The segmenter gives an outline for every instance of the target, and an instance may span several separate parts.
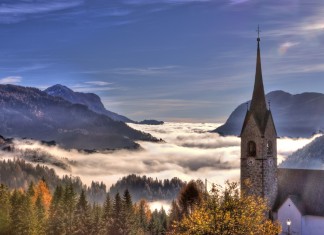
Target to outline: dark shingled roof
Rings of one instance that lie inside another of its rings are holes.
[[[255,76],[255,80],[253,93],[250,108],[250,110],[256,115],[257,119],[262,119],[265,114],[267,110],[266,102],[265,97],[263,81],[262,76],[261,62],[260,47],[259,45],[260,39],[259,37],[257,40],[258,41],[257,50],[256,71]]]
[[[246,114],[241,133],[242,134],[246,126],[248,120],[252,115],[255,120],[258,127],[262,135],[264,134],[269,118],[272,117],[271,111],[267,109],[263,82],[262,75],[261,62],[260,43],[260,38],[258,38],[257,49],[256,69],[254,87],[250,108]]]
[[[279,207],[283,204],[285,200],[289,197],[291,198],[298,208],[302,208],[301,214],[320,216],[324,216],[324,170],[314,170],[296,169],[292,169],[278,168],[278,194],[274,208],[274,211],[278,211]]]

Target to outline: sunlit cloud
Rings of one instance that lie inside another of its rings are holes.
[[[10,76],[8,77],[7,77],[0,79],[0,84],[16,84],[21,82],[22,81],[22,77],[20,76]]]
[[[141,5],[161,3],[170,4],[178,4],[182,3],[182,4],[186,3],[199,2],[209,2],[213,0],[123,0],[124,3],[128,4]]]
[[[103,86],[112,85],[112,83],[104,81],[89,81],[84,83],[94,85],[100,86]]]
[[[280,55],[282,55],[286,54],[289,49],[298,45],[300,43],[298,42],[291,42],[290,41],[280,44],[278,51],[279,51]]]
[[[80,1],[74,0],[75,1],[64,2],[66,1],[62,1],[42,2],[30,1],[29,3],[11,4],[2,4],[0,7],[0,13],[3,14],[30,14],[47,12],[60,10],[73,7],[80,5],[84,1]]]
[[[63,149],[58,146],[46,146],[37,141],[25,140],[15,140],[15,152],[9,153],[0,151],[0,159],[6,158],[23,157],[23,152],[32,150],[37,152],[39,157],[44,156],[44,164],[54,168],[60,175],[69,174],[80,177],[84,183],[89,184],[93,181],[103,181],[109,187],[119,179],[124,176],[130,174],[146,175],[154,178],[165,179],[176,177],[186,181],[193,179],[206,179],[210,182],[219,184],[223,184],[226,180],[239,181],[240,169],[240,139],[234,136],[222,137],[215,133],[207,132],[214,129],[220,124],[210,123],[168,123],[158,126],[128,124],[132,127],[150,133],[158,138],[162,138],[166,142],[162,143],[139,142],[143,149],[133,151],[127,150],[111,151],[89,154],[73,150],[69,150]],[[278,140],[278,151],[279,163],[286,158],[289,154],[307,144],[316,137],[306,139],[296,139],[284,138]],[[58,162],[65,168],[57,168]],[[52,160],[48,161],[49,155]]]
[[[251,0],[230,0],[230,4],[234,5],[237,4],[241,4],[249,1]]]
[[[9,3],[0,5],[0,12],[1,16],[0,19],[0,23],[16,23],[20,21],[25,20],[28,15],[42,14],[47,13],[73,8],[79,6],[84,3],[84,0],[76,0],[68,1],[56,0],[48,2],[44,1],[40,1],[30,0],[32,1],[17,2]]]
[[[169,66],[153,67],[134,68],[118,68],[113,70],[113,73],[123,75],[157,75],[164,74],[168,72],[171,72],[178,68],[179,68],[179,66],[173,65],[167,65]]]

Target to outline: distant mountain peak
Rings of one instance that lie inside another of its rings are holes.
[[[306,92],[299,94],[291,94],[281,90],[278,90],[267,93],[266,100],[271,103],[271,109],[275,125],[279,136],[302,137],[308,137],[319,131],[324,131],[324,118],[323,120],[324,112],[324,94],[313,92]],[[246,113],[246,102],[239,105],[230,115],[225,124],[213,131],[223,135],[239,135],[241,129],[243,124],[244,117]]]
[[[66,86],[60,84],[56,84],[56,85],[50,87],[45,90],[44,91],[49,95],[57,97],[60,97],[74,104],[80,104],[85,105],[91,110],[97,113],[106,115],[107,116],[116,121],[135,123],[134,121],[126,117],[113,112],[106,109],[103,104],[99,96],[93,93],[88,93],[76,92]]]
[[[55,84],[57,85],[54,85],[50,87],[45,90],[44,91],[48,94],[54,96],[70,95],[70,97],[73,93],[73,90],[72,90],[66,86],[59,84]]]
[[[148,134],[132,129],[124,123],[119,121],[115,121],[105,115],[99,114],[91,110],[85,105],[78,103],[72,103],[65,99],[50,95],[36,88],[26,87],[11,85],[0,85],[0,112],[1,116],[0,129],[0,133],[5,136],[10,137],[31,138],[39,140],[50,141],[54,140],[60,145],[67,148],[86,149],[90,150],[97,149],[136,148],[139,146],[134,141],[139,140],[158,141],[157,139]],[[62,86],[56,86],[60,92]],[[72,91],[71,96],[78,95]]]

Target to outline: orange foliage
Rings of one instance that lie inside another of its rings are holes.
[[[46,183],[42,180],[40,180],[37,185],[34,186],[34,192],[35,192],[33,197],[32,198],[32,202],[35,203],[39,195],[41,198],[43,203],[46,210],[48,210],[49,209],[52,198],[52,196],[48,188]]]

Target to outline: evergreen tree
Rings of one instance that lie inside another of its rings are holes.
[[[63,189],[61,185],[57,186],[54,192],[49,211],[49,216],[47,230],[47,234],[55,235],[59,234],[63,234],[65,223],[64,218],[65,212],[63,202]]]
[[[102,222],[102,209],[99,205],[94,203],[91,209],[90,222],[90,229],[89,234],[99,235],[100,234],[104,234],[101,228]]]
[[[146,200],[142,199],[138,204],[139,205],[135,208],[137,209],[136,214],[137,219],[138,217],[138,222],[139,226],[142,230],[144,232],[148,231],[149,219],[150,221],[151,216],[151,212],[148,204]]]
[[[15,189],[13,192],[11,197],[10,200],[11,209],[10,214],[10,230],[12,234],[19,234],[20,230],[21,218],[20,214],[22,201],[22,192]]]
[[[137,228],[134,214],[134,210],[132,201],[131,196],[128,190],[127,189],[124,191],[122,203],[123,205],[122,210],[122,214],[123,234],[134,234],[135,231],[136,233]]]
[[[115,198],[113,204],[113,210],[112,219],[113,219],[111,228],[110,229],[109,234],[119,235],[123,235],[123,220],[122,215],[123,217],[122,209],[123,211],[123,205],[122,200],[119,193],[118,192],[115,196]]]
[[[10,213],[11,209],[10,200],[10,193],[7,187],[2,184],[0,186],[0,234],[8,234],[10,230]]]
[[[101,233],[104,234],[109,234],[109,232],[111,229],[113,218],[112,219],[113,210],[111,201],[109,193],[108,195],[107,193],[106,198],[103,207],[102,222],[101,229]]]
[[[18,212],[19,213],[18,218],[19,223],[18,224],[18,231],[22,233],[23,234],[33,235],[37,235],[37,221],[35,217],[34,209],[34,205],[32,201],[32,199],[29,194],[22,193],[21,196],[21,203]]]
[[[34,197],[35,194],[34,185],[33,181],[31,181],[28,187],[27,192],[27,196],[28,194],[31,198]]]
[[[160,220],[160,216],[158,211],[159,210],[155,209],[152,214],[152,216],[149,223],[149,230],[151,235],[159,235],[161,234],[163,230],[162,225]]]
[[[90,234],[90,227],[91,223],[90,216],[90,209],[85,195],[85,191],[83,190],[82,190],[78,201],[76,205],[76,208],[74,214],[74,221],[73,226],[74,224],[74,229],[73,234],[83,235],[87,235]]]
[[[38,196],[35,203],[35,218],[37,223],[36,226],[36,234],[39,235],[44,235],[46,234],[47,218],[46,210],[44,204],[43,205],[42,195],[38,195]]]
[[[171,206],[169,214],[169,226],[168,224],[169,229],[171,228],[174,223],[180,221],[181,219],[181,212],[179,207],[176,201],[177,200],[173,200],[171,204]]]
[[[65,212],[63,217],[65,222],[64,229],[65,230],[64,232],[68,234],[72,234],[73,232],[74,214],[76,206],[76,194],[73,188],[73,187],[72,183],[67,184],[64,189],[63,202],[63,206],[64,212]]]

